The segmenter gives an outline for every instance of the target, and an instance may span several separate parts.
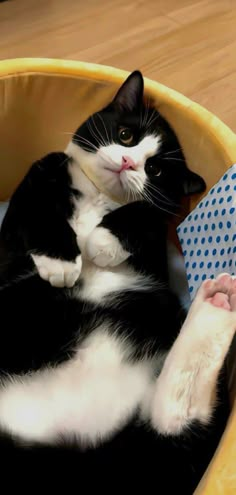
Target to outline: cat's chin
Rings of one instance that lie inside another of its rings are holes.
[[[114,201],[120,204],[124,204],[127,203],[128,195],[121,181],[121,178],[119,174],[107,169],[103,169],[98,176],[94,178],[94,184],[96,184],[97,189]]]
[[[97,188],[106,195],[118,203],[122,204],[126,204],[136,200],[141,199],[142,195],[140,191],[143,189],[143,178],[140,173],[129,170],[125,170],[119,171],[110,167],[105,164],[101,164],[97,172],[93,177],[93,181]]]
[[[71,141],[65,151],[73,160],[78,167],[79,167],[90,182],[101,192],[117,203],[122,204],[126,204],[134,199],[134,191],[129,184],[128,174],[132,172],[123,170],[125,171],[118,172],[118,166],[116,170],[106,162],[102,157],[95,153],[88,153],[79,146],[72,142]]]

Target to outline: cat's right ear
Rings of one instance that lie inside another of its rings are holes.
[[[141,107],[143,101],[144,85],[143,77],[140,71],[133,71],[129,76],[118,91],[113,101],[118,110],[126,112],[131,112]]]

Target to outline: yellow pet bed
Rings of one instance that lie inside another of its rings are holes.
[[[0,62],[0,200],[7,200],[32,162],[52,150],[64,149],[69,139],[69,133],[73,132],[79,124],[93,112],[105,105],[128,74],[123,71],[107,67],[71,61],[40,59],[19,59]],[[146,78],[145,83],[146,93],[152,97],[158,109],[174,128],[182,146],[190,168],[205,177],[208,189],[221,177],[227,168],[236,162],[236,135],[213,115],[195,103],[174,91]],[[231,368],[230,390],[232,401],[232,410],[227,427],[216,453],[195,494],[214,495],[235,495],[236,490],[236,374]],[[196,199],[191,201],[190,208],[195,207]]]

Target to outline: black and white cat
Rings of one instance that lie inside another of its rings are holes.
[[[65,153],[52,153],[34,164],[13,195],[0,232],[0,309],[1,313],[0,358],[1,381],[0,392],[0,448],[5,459],[18,462],[21,456],[40,461],[40,471],[57,459],[56,474],[60,465],[66,478],[72,467],[76,465],[75,482],[84,477],[87,486],[111,490],[127,476],[133,486],[145,483],[147,488],[158,481],[158,493],[192,493],[216,446],[226,420],[227,410],[223,392],[218,392],[221,401],[215,399],[218,377],[236,328],[235,282],[228,275],[203,284],[180,331],[185,316],[177,298],[168,288],[167,249],[167,212],[174,212],[182,195],[204,190],[204,181],[187,168],[175,134],[156,110],[143,103],[143,77],[135,71],[124,83],[111,103],[86,121],[75,133]]]

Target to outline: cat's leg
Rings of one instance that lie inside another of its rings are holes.
[[[70,186],[70,178],[68,168],[69,157],[64,153],[51,153],[33,165],[13,195],[3,221],[0,236],[0,249],[3,253],[5,266],[7,259],[10,263],[20,256],[25,256],[29,263],[29,272],[36,268],[40,277],[57,287],[72,287],[78,278],[81,271],[82,262],[80,250],[77,242],[76,235],[68,220],[73,213],[73,193]],[[4,278],[3,268],[1,266],[0,275]],[[16,276],[21,275],[18,270]]]
[[[217,402],[217,385],[218,377],[236,330],[236,281],[227,274],[223,274],[215,280],[208,280],[203,283],[197,294],[181,331],[168,354],[161,372],[156,382],[151,411],[151,421],[154,428],[159,432],[165,435],[176,435],[181,433],[195,421],[205,424],[209,424]]]

